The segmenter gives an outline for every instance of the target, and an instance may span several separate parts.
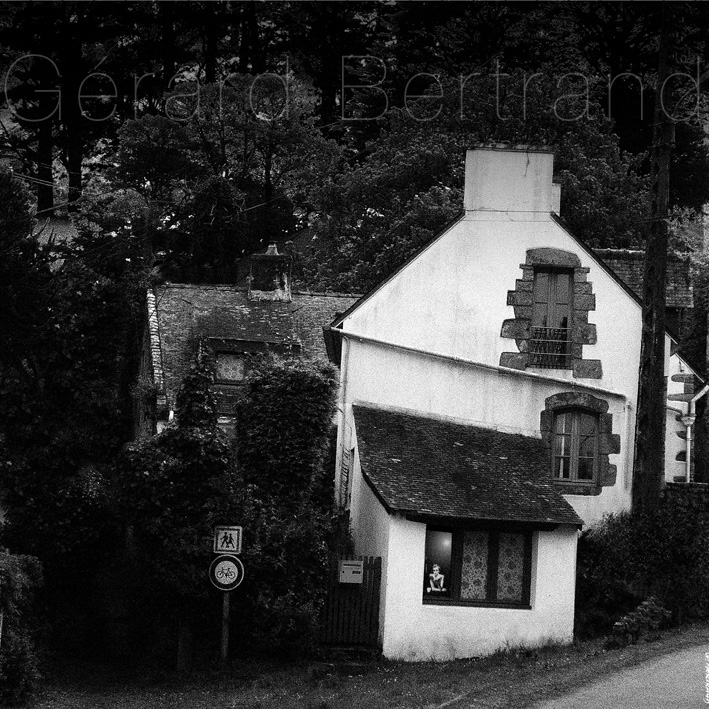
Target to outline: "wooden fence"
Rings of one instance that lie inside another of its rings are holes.
[[[349,583],[340,583],[337,563],[331,571],[328,594],[324,610],[323,629],[321,640],[324,644],[340,646],[378,648],[379,615],[381,576],[381,557],[348,557],[363,560],[363,578],[361,584]]]

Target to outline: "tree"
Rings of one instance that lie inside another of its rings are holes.
[[[324,181],[319,193],[320,215],[314,229],[324,247],[302,257],[303,279],[312,287],[363,292],[383,278],[437,232],[461,209],[465,150],[473,142],[552,145],[555,149],[555,171],[562,184],[562,215],[573,231],[593,246],[633,246],[641,241],[646,215],[647,184],[637,172],[638,161],[620,151],[609,122],[603,120],[601,111],[578,87],[560,93],[551,68],[524,93],[525,76],[521,71],[499,79],[495,75],[469,80],[461,94],[459,82],[443,84],[443,97],[437,98],[438,90],[403,109],[389,110],[379,139],[369,143],[366,155],[339,175]]]
[[[642,327],[632,495],[633,511],[637,513],[654,509],[659,503],[664,474],[666,416],[665,355],[666,337],[666,319],[665,314],[667,259],[669,235],[669,177],[673,131],[672,119],[662,102],[662,90],[656,92],[654,133],[652,160],[652,192],[651,221],[645,252],[643,287]],[[663,89],[670,72],[669,63],[670,42],[669,17],[665,16],[660,38],[658,56],[658,83]]]
[[[3,324],[3,336],[0,342],[0,393],[9,378],[19,378],[36,383],[39,364],[32,350],[47,328],[52,277],[50,272],[51,256],[47,247],[40,244],[39,239],[33,236],[32,202],[29,193],[22,183],[6,171],[0,171],[0,320]]]
[[[0,623],[2,642],[0,646],[0,702],[4,706],[23,705],[36,694],[39,677],[38,663],[32,637],[32,604],[33,596],[42,581],[42,569],[37,559],[27,556],[9,554],[5,549],[0,548],[0,587],[2,591],[0,598]]]
[[[245,582],[242,591],[240,627],[247,628],[255,646],[263,650],[273,646],[283,649],[311,649],[317,638],[319,615],[324,599],[331,551],[334,547],[339,518],[333,509],[334,494],[331,470],[325,469],[324,462],[330,440],[335,406],[336,377],[333,367],[326,363],[275,360],[255,369],[248,377],[247,391],[237,408],[236,443],[239,478],[242,486],[240,514],[246,532],[242,557],[252,582]]]
[[[323,138],[315,126],[315,97],[308,85],[290,74],[281,81],[272,77],[255,78],[244,75],[232,75],[223,84],[203,86],[193,82],[181,82],[166,98],[166,110],[172,118],[149,116],[124,124],[119,133],[120,142],[115,159],[113,190],[132,189],[142,196],[145,205],[137,220],[137,228],[144,233],[150,253],[161,252],[178,280],[197,282],[228,282],[234,279],[237,260],[262,247],[265,242],[285,237],[293,231],[297,220],[304,224],[313,210],[314,183],[320,175],[329,173],[339,154],[336,144]]]
[[[0,349],[0,475],[6,518],[2,531],[3,543],[15,552],[36,555],[43,563],[47,582],[45,593],[50,618],[55,622],[53,641],[75,640],[78,645],[87,638],[79,632],[81,614],[86,610],[91,578],[107,554],[113,531],[105,493],[105,478],[122,444],[130,437],[132,404],[129,390],[136,366],[139,337],[137,294],[144,283],[142,270],[129,241],[86,221],[74,243],[64,247],[50,241],[44,243],[30,231],[32,219],[27,191],[8,175],[0,176],[0,242],[1,260],[0,305],[4,332]]]
[[[176,402],[176,423],[155,436],[126,446],[119,459],[113,482],[113,502],[120,517],[131,532],[131,558],[141,569],[145,603],[149,595],[160,599],[164,611],[159,620],[168,627],[177,624],[178,650],[177,663],[180,668],[187,664],[190,639],[210,597],[205,575],[210,559],[212,527],[231,522],[237,491],[229,446],[225,436],[217,426],[216,403],[210,389],[214,377],[212,360],[206,351],[202,351],[182,383]]]

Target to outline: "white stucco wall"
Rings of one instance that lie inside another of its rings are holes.
[[[351,514],[350,520],[355,544],[355,554],[362,555],[381,556],[385,565],[389,549],[389,515],[380,503],[357,469],[353,482]]]
[[[514,318],[513,307],[507,305],[507,292],[515,289],[515,281],[521,277],[527,249],[549,247],[577,253],[584,267],[591,268],[588,277],[596,297],[596,310],[589,312],[589,321],[597,326],[597,345],[584,345],[583,358],[602,360],[603,379],[589,381],[596,385],[620,391],[634,397],[637,389],[637,365],[640,349],[641,308],[612,277],[563,229],[549,217],[545,220],[524,221],[504,215],[469,213],[415,259],[381,290],[355,310],[343,325],[343,329],[446,355],[497,365],[503,352],[517,351],[514,340],[500,337],[503,320]]]
[[[486,655],[505,647],[534,647],[550,642],[570,642],[573,636],[574,588],[577,530],[569,526],[562,526],[551,532],[534,532],[531,584],[531,609],[489,608],[465,606],[424,606],[422,599],[426,525],[388,514],[365,481],[356,457],[351,476],[351,522],[356,555],[382,556],[382,582],[380,602],[380,637],[384,655],[389,658],[411,661],[429,659],[441,660]]]
[[[621,453],[610,457],[610,463],[617,466],[617,482],[597,496],[568,496],[570,502],[589,525],[608,513],[630,507],[641,330],[641,308],[611,274],[543,208],[552,202],[550,154],[503,153],[493,170],[493,156],[487,154],[477,167],[468,155],[468,174],[484,180],[484,189],[466,189],[466,214],[358,307],[343,321],[343,331],[451,358],[446,360],[346,338],[351,342],[346,369],[347,393],[343,400],[343,413],[354,400],[448,417],[497,429],[539,436],[539,416],[547,396],[564,391],[582,390],[607,401],[613,416],[613,432],[621,435]],[[517,352],[515,340],[500,336],[503,320],[514,318],[514,308],[507,305],[507,292],[515,289],[528,249],[546,247],[576,253],[588,274],[597,306],[589,314],[589,322],[596,325],[597,344],[583,346],[583,358],[602,361],[602,379],[575,379],[569,370],[527,369],[532,373],[560,378],[563,383],[533,381],[512,370],[505,374],[451,361],[454,357],[498,368],[502,352]],[[678,423],[668,417],[666,454],[668,479],[681,472],[675,457],[685,443],[674,433]]]
[[[485,187],[475,192],[466,187],[466,214],[356,308],[342,323],[344,336],[339,411],[339,452],[355,444],[352,403],[370,404],[540,438],[540,417],[547,397],[562,392],[583,391],[608,402],[614,433],[621,437],[620,453],[608,457],[617,470],[616,483],[595,496],[571,495],[565,496],[587,525],[594,525],[604,514],[630,508],[642,308],[611,275],[549,213],[552,201],[550,156],[534,157],[525,168],[525,155],[504,158],[515,179],[490,169],[490,163],[473,166],[468,158],[468,172],[484,176]],[[404,660],[443,659],[489,654],[502,647],[571,641],[572,637],[577,529],[567,528],[535,533],[531,610],[423,605],[421,589],[424,563],[425,525],[388,514],[363,480],[357,464],[351,474],[351,518],[357,553],[383,557],[383,580],[380,631],[385,656]],[[545,247],[574,252],[588,272],[597,307],[589,313],[589,322],[597,326],[597,344],[583,346],[583,358],[602,361],[602,379],[574,379],[569,370],[500,370],[501,353],[518,351],[514,340],[500,337],[503,320],[514,318],[514,309],[507,305],[507,292],[515,289],[528,249]],[[668,411],[668,461],[677,455],[674,413]],[[668,378],[680,364],[667,360]],[[544,184],[529,184],[526,176],[543,178]]]
[[[540,437],[540,415],[546,398],[560,391],[570,391],[575,388],[572,381],[565,385],[522,378],[514,374],[503,374],[440,358],[433,358],[372,343],[353,340],[349,345],[347,373],[347,392],[356,402],[370,404],[383,408],[390,407],[508,432]],[[590,391],[594,395],[607,401],[613,418],[613,431],[621,436],[621,454],[608,456],[610,463],[617,466],[616,485],[604,488],[598,496],[571,495],[566,497],[586,524],[592,524],[607,513],[629,508],[631,499],[630,481],[632,458],[627,442],[634,428],[634,416],[623,397]],[[344,419],[352,421],[351,399],[343,405]]]
[[[533,541],[532,588],[531,609],[518,609],[446,605],[424,605],[422,599],[426,525],[391,516],[390,521],[388,562],[383,569],[388,581],[385,597],[387,612],[382,629],[383,653],[386,658],[410,661],[427,660],[445,660],[486,655],[502,648],[529,647],[539,646],[549,642],[572,642],[573,629],[577,532],[573,527],[563,526],[552,532],[535,532]]]
[[[355,545],[355,554],[363,556],[378,556],[382,558],[382,571],[380,593],[379,626],[379,641],[382,642],[382,632],[385,625],[387,606],[388,590],[390,579],[387,569],[389,561],[389,541],[390,529],[389,516],[363,478],[357,465],[352,483],[351,528]]]

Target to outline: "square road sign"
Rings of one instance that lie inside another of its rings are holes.
[[[214,528],[213,549],[214,553],[230,553],[237,554],[241,553],[242,527],[238,526],[217,526]]]

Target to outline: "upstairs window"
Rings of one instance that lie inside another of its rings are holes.
[[[216,379],[217,383],[235,384],[243,382],[246,374],[246,365],[245,358],[243,354],[227,352],[218,352],[216,358]]]
[[[598,478],[598,416],[590,412],[579,410],[567,410],[558,413],[554,416],[553,439],[553,477],[559,481],[594,484]]]
[[[573,301],[573,272],[566,270],[534,269],[533,296],[530,340],[529,347],[529,365],[534,367],[549,368],[571,368],[571,333]]]

